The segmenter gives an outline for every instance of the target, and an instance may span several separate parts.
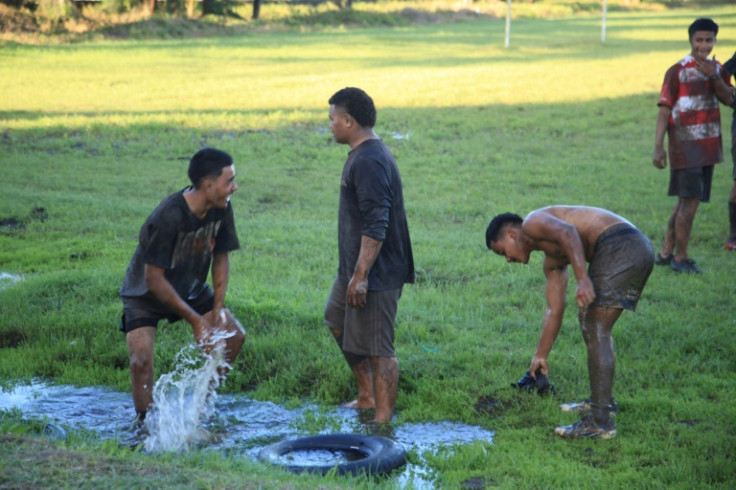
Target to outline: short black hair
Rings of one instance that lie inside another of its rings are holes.
[[[191,182],[195,188],[199,187],[203,179],[208,178],[218,178],[222,173],[222,169],[233,164],[232,157],[226,152],[212,148],[205,148],[200,150],[191,158],[188,170],[188,175]]]
[[[707,31],[712,32],[717,36],[719,27],[712,19],[708,18],[698,18],[689,26],[688,30],[689,38],[692,38],[693,34],[698,31]]]
[[[329,100],[329,104],[334,106],[343,108],[347,113],[355,119],[360,126],[368,128],[372,128],[376,125],[377,115],[373,100],[366,92],[359,88],[353,87],[346,87],[336,92]]]
[[[494,242],[498,240],[502,229],[508,224],[513,225],[520,225],[524,221],[519,215],[508,212],[497,215],[493,218],[489,224],[486,231],[486,244],[487,248],[491,249],[491,242]]]

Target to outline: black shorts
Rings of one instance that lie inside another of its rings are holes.
[[[402,289],[386,291],[368,291],[365,307],[359,309],[347,306],[347,287],[335,281],[326,305],[324,318],[327,325],[331,328],[343,332],[342,347],[343,351],[364,356],[387,357],[395,357],[394,340],[394,329],[399,299],[401,295]]]
[[[703,202],[709,202],[710,198],[714,167],[714,165],[705,167],[671,170],[670,175],[670,180],[668,192],[668,196],[676,196],[682,198],[693,199],[697,199]]]
[[[601,234],[596,242],[594,255],[589,264],[588,274],[593,284],[596,297],[590,306],[596,306],[618,308],[634,311],[648,278],[652,271],[654,262],[654,250],[648,238],[637,229],[625,222],[611,227]]]
[[[167,319],[170,323],[174,323],[182,318],[173,313],[158,302],[145,297],[123,297],[123,313],[119,327],[120,331],[126,333],[141,327],[157,327],[160,320]],[[214,296],[210,288],[206,288],[198,297],[186,303],[202,316],[214,308]]]

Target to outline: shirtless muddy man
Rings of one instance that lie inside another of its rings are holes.
[[[544,253],[543,270],[547,280],[545,295],[547,304],[544,316],[542,333],[529,369],[530,374],[535,377],[537,373],[549,375],[548,356],[562,324],[570,265],[577,281],[575,297],[578,306],[581,331],[587,347],[591,397],[584,402],[562,405],[563,410],[584,412],[583,418],[575,424],[556,428],[555,433],[563,437],[583,437],[609,439],[616,436],[616,427],[611,415],[617,408],[612,395],[615,366],[615,357],[611,331],[623,309],[634,310],[653,267],[654,257],[653,247],[647,237],[625,219],[607,210],[592,207],[559,205],[547,207],[533,211],[524,218],[512,213],[499,214],[491,221],[486,231],[486,244],[489,249],[506,258],[508,262],[528,263],[531,252],[540,251]]]

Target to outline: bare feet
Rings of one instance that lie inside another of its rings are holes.
[[[391,438],[395,438],[394,428],[391,423],[381,423],[374,419],[374,420],[365,423],[366,428],[370,434],[377,436],[381,436]]]
[[[374,399],[363,399],[359,398],[352,401],[343,403],[341,406],[344,408],[349,408],[361,410],[375,409],[376,407]]]

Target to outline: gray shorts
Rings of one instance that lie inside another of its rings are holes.
[[[709,202],[710,198],[714,167],[713,165],[705,167],[671,170],[670,175],[670,180],[668,192],[668,196],[675,196],[683,198],[697,199],[703,202]]]
[[[174,323],[182,318],[167,309],[160,303],[144,297],[123,297],[123,313],[120,323],[119,328],[122,332],[126,333],[141,327],[157,327],[160,320],[167,319],[170,323]],[[186,301],[196,312],[202,315],[210,311],[214,308],[214,297],[211,289],[206,288],[198,297],[191,301]]]
[[[401,295],[402,289],[386,291],[368,291],[366,305],[359,309],[347,306],[347,287],[336,280],[332,288],[325,310],[324,318],[325,322],[331,329],[343,331],[342,347],[343,351],[365,356],[386,357],[395,357],[394,340],[394,329],[399,299]]]
[[[594,255],[589,265],[588,275],[593,283],[596,296],[591,306],[619,308],[634,311],[654,264],[654,251],[649,239],[638,230],[625,222],[613,226],[604,231],[596,242]]]

